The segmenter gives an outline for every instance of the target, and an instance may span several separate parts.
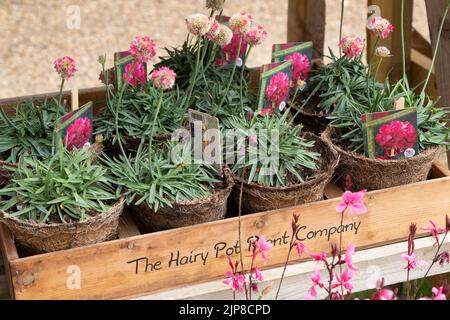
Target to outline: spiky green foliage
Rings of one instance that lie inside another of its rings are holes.
[[[9,217],[17,217],[21,219],[27,219],[44,223],[55,222],[82,221],[93,215],[107,211],[110,207],[106,204],[115,198],[113,190],[108,181],[105,168],[97,164],[92,163],[92,155],[90,151],[85,149],[71,151],[61,150],[62,154],[57,153],[55,157],[44,160],[38,160],[34,158],[21,158],[18,167],[13,170],[13,181],[4,189],[0,190],[1,200],[1,210],[9,213]]]
[[[159,90],[155,89],[153,85],[150,83],[143,88],[135,87],[130,87],[125,92],[119,105],[118,96],[113,96],[108,106],[104,108],[100,116],[95,119],[95,133],[104,135],[106,139],[113,139],[114,144],[116,140],[115,117],[117,105],[119,115],[118,127],[121,138],[140,138],[150,134],[152,124],[160,96]],[[182,94],[178,91],[172,91],[170,92],[165,92],[161,107],[154,132],[156,134],[165,134],[182,127],[186,119],[186,111],[182,104],[183,100]]]
[[[361,60],[361,57],[357,59],[349,59],[344,56],[340,58],[335,56],[330,48],[330,56],[331,62],[325,65],[319,67],[309,81],[308,87],[310,91],[317,89],[315,95],[321,99],[320,107],[325,113],[329,114],[335,112],[344,112],[353,107],[355,102],[363,105],[367,100],[367,68]],[[373,79],[369,77],[369,86],[373,85]]]
[[[21,157],[28,156],[34,156],[43,159],[51,155],[54,126],[58,105],[57,101],[53,99],[50,100],[46,99],[42,102],[28,101],[19,104],[14,107],[14,115],[10,116],[6,115],[1,105],[0,108],[0,158],[8,162],[12,162],[16,163]],[[60,107],[60,115],[67,112],[64,107]]]
[[[155,149],[152,153],[152,158],[150,162],[147,156],[148,152],[145,148],[139,148],[143,151],[137,153],[136,158],[126,158],[121,155],[119,159],[104,158],[105,165],[109,167],[111,174],[110,180],[117,186],[117,194],[124,193],[128,203],[133,203],[137,205],[145,202],[155,211],[162,207],[171,206],[175,203],[187,200],[193,200],[206,197],[210,195],[210,191],[213,185],[217,181],[214,177],[214,169],[206,165],[194,164],[182,161],[183,156],[177,158],[177,161],[172,161],[168,156],[173,152],[164,153]],[[190,154],[190,146],[184,146],[181,155],[185,155]]]
[[[342,134],[341,137],[343,143],[351,151],[363,153],[364,147],[363,126],[362,128],[361,116],[366,113],[380,112],[393,110],[395,100],[402,97],[405,98],[405,107],[417,108],[419,144],[419,150],[423,150],[430,146],[437,145],[444,145],[449,146],[449,130],[444,123],[448,113],[447,110],[436,106],[437,102],[425,95],[417,95],[407,82],[401,80],[391,85],[387,79],[384,86],[378,84],[371,87],[370,93],[371,99],[371,103],[365,104],[354,103],[349,109],[344,112],[336,112],[328,118],[332,120],[331,125],[340,129]]]
[[[285,112],[284,115],[276,114],[270,117],[258,117],[252,122],[240,117],[234,117],[230,119],[230,123],[236,130],[237,144],[235,148],[224,151],[228,159],[236,159],[236,163],[231,168],[234,173],[241,176],[245,171],[246,180],[250,183],[255,183],[268,186],[284,186],[295,183],[302,183],[305,179],[305,169],[316,170],[316,161],[321,155],[311,150],[314,145],[314,141],[307,141],[301,137],[301,132],[302,126],[291,126],[287,118],[289,112]],[[242,156],[245,149],[246,158]]]

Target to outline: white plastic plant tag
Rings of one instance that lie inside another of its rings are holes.
[[[286,106],[286,102],[284,101],[282,101],[279,106],[279,110],[282,111],[284,110]]]
[[[243,63],[242,59],[241,58],[237,58],[236,61],[236,66],[238,67],[242,67]]]

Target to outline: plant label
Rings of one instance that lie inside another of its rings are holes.
[[[131,55],[127,50],[122,52],[118,52],[114,54],[114,65],[116,80],[116,88],[121,88],[124,83],[128,81],[128,85],[133,87],[140,86],[147,84],[147,64],[135,62]]]

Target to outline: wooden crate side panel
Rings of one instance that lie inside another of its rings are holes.
[[[7,227],[2,223],[0,223],[0,243],[2,250],[2,258],[6,281],[8,285],[9,289],[9,294],[11,298],[15,297],[13,281],[14,274],[12,273],[10,263],[15,260],[19,258],[17,250],[11,233]]]
[[[237,219],[230,219],[202,225],[123,239],[92,246],[20,259],[11,262],[12,268],[16,298],[21,299],[81,299],[117,298],[159,291],[184,285],[220,278],[227,270],[226,253],[236,256],[237,234]],[[359,219],[344,219],[343,239],[344,245],[351,242],[359,249],[397,241],[407,238],[409,224],[414,222],[421,226],[427,225],[430,219],[441,222],[450,208],[450,179],[444,178],[412,185],[373,192],[366,194],[366,202],[370,212]],[[300,213],[302,226],[297,238],[302,239],[314,251],[329,251],[330,242],[336,242],[339,236],[336,232],[340,222],[340,215],[334,210],[340,199],[334,199],[297,207],[247,216],[242,218],[243,242],[245,248],[248,238],[257,235],[263,235],[274,242],[274,246],[270,254],[268,267],[280,266],[285,260],[290,238],[290,222],[293,213]],[[80,268],[81,289],[67,289],[68,267],[76,265]]]

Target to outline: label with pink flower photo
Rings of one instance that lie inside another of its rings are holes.
[[[55,129],[55,140],[59,146],[64,146],[70,151],[77,149],[86,148],[90,147],[92,141],[93,125],[93,108],[92,110],[93,103],[89,102],[79,109],[69,113],[58,119]]]
[[[418,154],[417,116],[417,110],[414,108],[406,108],[408,109],[366,114],[362,116],[365,145],[365,153],[368,158],[374,158],[384,160],[395,160],[414,157]]]
[[[272,62],[281,62],[289,60],[293,61],[292,62],[292,75],[291,88],[295,89],[298,87],[302,89],[304,88],[307,80],[308,80],[312,64],[313,42],[289,42],[291,43],[277,44],[272,45]]]
[[[147,63],[142,63],[136,62],[133,67],[134,58],[129,51],[124,51],[122,52],[118,52],[114,54],[114,61],[116,80],[116,87],[119,88],[127,81],[129,86],[133,87],[146,85],[148,81],[147,76]]]
[[[281,63],[278,62],[262,66],[260,72],[261,73],[260,82],[258,104],[258,108],[263,111],[264,114],[270,114],[274,112],[282,112],[286,106],[289,95],[290,84],[292,77],[292,61],[289,60]]]

